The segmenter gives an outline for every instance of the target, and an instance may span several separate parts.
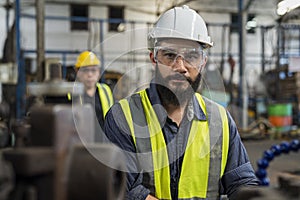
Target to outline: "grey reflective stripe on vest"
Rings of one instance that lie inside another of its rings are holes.
[[[222,149],[222,139],[223,141],[222,133],[223,129],[222,125],[222,121],[218,106],[210,100],[204,97],[201,97],[204,99],[206,107],[209,126],[210,136],[210,145],[212,149],[210,156],[210,164],[208,180],[207,196],[206,200],[213,200],[221,198],[215,194],[219,194],[220,177],[221,171]],[[128,101],[131,113],[135,113],[132,116],[134,131],[136,139],[136,146],[139,163],[141,169],[153,169],[153,163],[151,151],[151,142],[149,136],[150,135],[149,130],[147,126],[145,115],[140,96],[139,94],[135,94],[128,99]],[[150,190],[152,195],[155,195],[154,180],[154,174],[151,170],[143,171],[143,182],[144,186]],[[202,198],[188,198],[190,199],[201,200]],[[144,153],[148,153],[146,159]]]
[[[205,102],[207,112],[208,124],[209,122],[210,140],[211,151],[210,158],[210,164],[208,180],[207,198],[210,199],[219,199],[219,196],[216,197],[215,194],[219,194],[220,176],[221,172],[222,152],[223,131],[222,120],[221,115],[218,107],[215,103],[208,99],[204,97],[202,97]]]

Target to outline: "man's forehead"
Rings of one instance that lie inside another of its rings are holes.
[[[97,65],[91,65],[89,66],[84,66],[80,68],[88,69],[99,68],[101,68]]]

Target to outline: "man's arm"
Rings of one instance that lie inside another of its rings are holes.
[[[123,112],[119,103],[114,104],[107,114],[106,117],[104,127],[104,131],[109,141],[115,144],[123,150],[126,157],[127,175],[127,184],[126,193],[127,191],[126,199],[144,200],[150,194],[150,190],[146,188],[142,185],[142,179],[143,181],[142,173],[138,173],[139,171],[136,158],[136,151],[135,147],[130,131],[129,127],[126,120]]]
[[[259,183],[258,179],[256,178],[255,173],[249,159],[248,155],[244,146],[242,142],[235,123],[229,113],[227,113],[229,124],[230,137],[229,144],[229,148],[226,168],[224,174],[222,178],[222,185],[224,189],[224,194],[227,194],[230,199],[234,199],[237,191],[241,186],[250,185],[258,185]]]

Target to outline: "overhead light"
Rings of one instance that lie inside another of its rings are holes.
[[[117,31],[120,32],[124,32],[126,27],[125,28],[125,24],[124,23],[120,23],[117,28]]]
[[[246,29],[249,30],[253,28],[256,28],[257,27],[257,23],[255,18],[251,19],[253,20],[247,22],[246,25]]]
[[[283,15],[300,6],[300,1],[298,0],[284,0],[280,2],[279,2],[277,6],[277,14],[279,15]]]

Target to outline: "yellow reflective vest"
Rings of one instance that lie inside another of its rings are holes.
[[[196,97],[200,106],[208,120],[202,121],[193,119],[184,155],[178,187],[178,199],[218,199],[219,195],[219,183],[220,179],[223,175],[225,168],[228,154],[229,138],[229,133],[228,120],[226,111],[223,107],[196,93]],[[151,194],[160,199],[171,199],[169,160],[167,150],[167,146],[162,132],[161,125],[153,108],[145,90],[142,91],[126,99],[119,101],[132,135],[137,151],[137,158],[142,170],[144,174],[143,185],[151,190]],[[146,125],[144,128],[140,120],[144,118]]]
[[[104,118],[109,109],[113,104],[114,102],[112,92],[110,88],[107,84],[101,83],[102,84],[98,83],[96,84],[98,92],[100,99],[101,104],[103,112],[103,113]],[[67,97],[69,101],[72,100],[72,97],[70,93],[69,94],[68,92]],[[83,101],[81,95],[79,98],[81,104],[83,104]]]

